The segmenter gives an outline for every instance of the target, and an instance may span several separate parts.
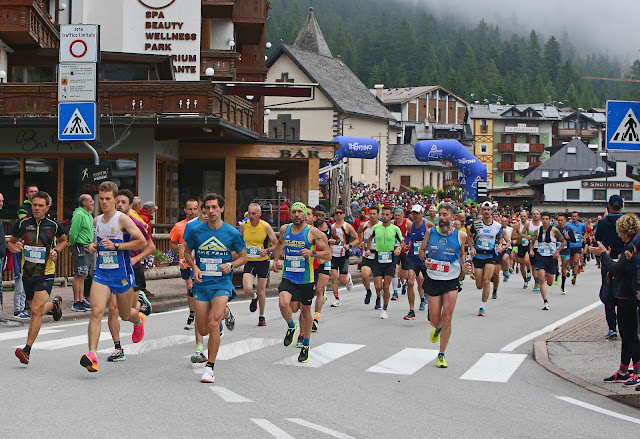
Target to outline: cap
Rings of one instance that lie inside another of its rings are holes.
[[[417,204],[412,207],[411,212],[419,212],[417,213],[423,212],[423,207],[420,205]]]
[[[307,208],[305,204],[301,202],[296,202],[292,204],[292,205],[290,209],[292,213],[293,211],[294,210],[302,210],[306,215],[307,211]]]
[[[491,202],[487,201],[486,201],[481,204],[481,207],[489,207],[493,208],[493,204]]]
[[[619,195],[612,195],[609,199],[608,204],[612,207],[619,209],[623,207],[624,203],[624,202],[623,198]]]
[[[152,201],[148,201],[144,203],[142,207],[146,209],[147,208],[152,208],[156,209],[158,208],[156,204]]]

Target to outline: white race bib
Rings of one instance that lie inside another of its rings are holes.
[[[257,246],[247,246],[246,248],[247,252],[247,256],[251,258],[257,258],[261,256],[260,253],[261,247]]]
[[[199,261],[199,267],[202,273],[202,276],[220,277],[224,274],[221,270],[219,265],[223,262],[221,258],[201,258]]]
[[[285,258],[285,270],[294,273],[300,273],[305,271],[305,259],[303,256],[287,255]]]
[[[479,237],[478,241],[477,242],[478,248],[482,250],[492,250],[494,247],[495,240],[493,238],[489,237]]]
[[[419,251],[422,244],[422,241],[417,241],[413,243],[413,253],[416,257],[419,253]]]
[[[525,246],[529,245],[529,240],[525,238],[522,238],[522,245]]]
[[[392,252],[378,252],[377,255],[377,259],[378,263],[391,263],[392,261]]]
[[[450,262],[446,261],[440,261],[432,259],[426,265],[427,269],[433,272],[444,273],[448,273],[450,269]]]
[[[546,247],[544,248],[539,248],[538,253],[542,256],[552,256],[553,254],[553,252],[551,248]]]
[[[41,264],[45,264],[46,254],[46,247],[40,247],[25,245],[24,250],[25,260],[32,263]]]
[[[99,261],[98,261],[100,269],[115,269],[119,268],[119,264],[117,255],[117,251],[112,250],[99,251]]]

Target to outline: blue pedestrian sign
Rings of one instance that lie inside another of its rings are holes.
[[[640,117],[640,102],[611,101],[607,101],[606,140],[606,148],[614,150],[640,150],[640,125],[638,117]]]
[[[91,102],[89,103],[58,103],[58,139],[61,141],[72,141],[97,140],[97,103]]]

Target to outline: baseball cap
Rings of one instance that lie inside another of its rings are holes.
[[[416,204],[412,207],[411,212],[419,212],[417,213],[423,212],[423,209],[421,205]]]
[[[481,204],[481,207],[489,207],[493,208],[493,204],[491,202],[487,201],[486,201]]]
[[[142,207],[146,209],[147,208],[153,208],[157,209],[158,208],[154,202],[152,201],[148,201],[144,203]]]
[[[609,199],[608,204],[612,207],[618,209],[622,208],[624,204],[624,202],[623,198],[619,195],[612,195]]]

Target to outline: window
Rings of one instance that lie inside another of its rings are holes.
[[[620,196],[626,201],[632,201],[633,197],[633,190],[620,190]]]
[[[2,192],[4,196],[4,206],[1,212],[3,219],[13,219],[17,218],[17,209],[24,199],[24,194],[19,194],[20,190],[20,178],[21,158],[5,158],[0,158],[0,187],[3,187]]]
[[[531,154],[529,157],[529,162],[532,163],[540,163],[540,155],[536,154]]]
[[[503,134],[503,143],[513,143],[514,141],[514,135],[512,134]]]
[[[506,183],[513,183],[515,180],[515,173],[511,172],[505,172],[503,175],[503,181]]]
[[[567,189],[567,193],[566,194],[567,200],[579,200],[580,196],[580,190],[578,189]]]
[[[409,176],[400,176],[400,189],[401,191],[411,186],[411,177]]]
[[[606,189],[594,189],[593,192],[593,201],[605,201],[606,199]]]
[[[509,153],[505,153],[507,154],[502,154],[502,162],[512,162],[514,161],[513,154]]]
[[[488,145],[484,144],[486,145],[481,145],[480,148],[480,152],[484,154],[488,153]]]
[[[101,67],[101,79],[107,81],[144,81],[158,79],[153,66],[142,64],[103,64]]]
[[[529,143],[534,144],[538,144],[540,143],[539,139],[539,135],[530,135]]]
[[[481,122],[480,129],[481,133],[487,133],[488,131],[488,120],[486,119],[482,119]]]
[[[40,66],[37,65],[33,66],[11,66],[11,82],[23,83],[56,82],[56,66]]]

